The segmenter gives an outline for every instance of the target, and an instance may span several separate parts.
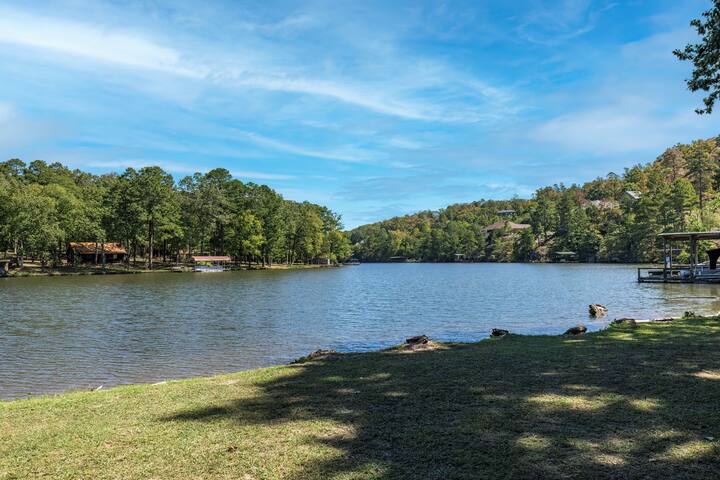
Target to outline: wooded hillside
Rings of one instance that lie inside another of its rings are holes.
[[[666,150],[653,162],[628,168],[620,174],[612,173],[584,184],[567,186],[561,184],[538,189],[531,200],[514,199],[505,201],[485,200],[450,206],[439,211],[426,211],[359,227],[350,232],[354,255],[363,261],[386,261],[393,256],[402,256],[421,261],[452,261],[458,259],[473,261],[516,261],[549,260],[574,253],[573,257],[583,261],[651,262],[660,260],[663,254],[656,234],[671,231],[709,230],[720,229],[720,152],[716,138],[675,145]],[[508,227],[487,231],[486,227],[497,222],[512,222],[529,226],[519,229]],[[678,260],[682,261],[687,252],[680,252]]]

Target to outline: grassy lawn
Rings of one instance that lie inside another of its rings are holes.
[[[692,319],[667,323],[615,326],[605,331],[576,338],[515,336],[415,353],[385,352],[343,355],[337,358],[201,379],[68,394],[55,397],[0,403],[0,478],[129,478],[325,479],[458,478],[720,478],[720,319]]]

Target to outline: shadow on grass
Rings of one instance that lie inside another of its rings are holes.
[[[261,394],[202,409],[176,412],[164,420],[206,422],[231,419],[244,424],[275,425],[279,422],[328,421],[346,428],[307,438],[310,445],[331,445],[343,455],[308,462],[288,478],[522,478],[720,478],[719,442],[720,432],[720,334],[715,325],[689,321],[677,325],[615,328],[605,332],[576,339],[557,337],[510,337],[471,345],[457,345],[445,350],[410,354],[384,353],[350,355],[292,366],[293,375],[257,384]]]

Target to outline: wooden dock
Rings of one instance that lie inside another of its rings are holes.
[[[658,236],[663,240],[664,264],[656,267],[639,267],[637,279],[639,283],[720,283],[720,270],[716,267],[720,256],[720,248],[714,248],[707,251],[709,260],[708,264],[698,262],[698,241],[720,241],[720,231],[711,231],[707,232],[673,232],[663,233]],[[673,264],[673,247],[674,242],[689,242],[690,250],[690,264]]]

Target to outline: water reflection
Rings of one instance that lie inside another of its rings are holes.
[[[589,320],[586,304],[600,302],[610,307],[609,319],[623,316],[642,318],[678,315],[689,309],[701,314],[720,311],[720,287],[711,285],[655,285],[635,283],[636,273],[634,267],[604,265],[392,264],[303,271],[239,272],[216,274],[175,274],[12,279],[0,280],[0,303],[3,307],[0,325],[0,398],[16,398],[30,394],[216,373],[286,362],[317,348],[333,348],[346,351],[375,349],[401,342],[406,336],[423,333],[440,340],[477,340],[485,337],[494,326],[521,333],[556,334],[581,321],[591,329],[601,328],[606,320]]]

